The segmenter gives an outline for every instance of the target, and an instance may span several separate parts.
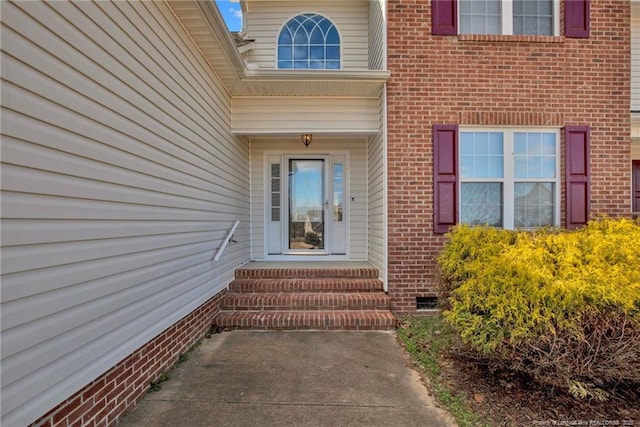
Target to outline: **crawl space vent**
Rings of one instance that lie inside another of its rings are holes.
[[[419,310],[434,310],[438,308],[438,298],[436,297],[416,297],[416,309]]]

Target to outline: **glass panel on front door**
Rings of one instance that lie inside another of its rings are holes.
[[[289,250],[325,250],[325,209],[326,205],[325,194],[325,161],[321,159],[289,159]]]

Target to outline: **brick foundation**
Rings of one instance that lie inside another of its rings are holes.
[[[212,325],[212,320],[220,310],[220,302],[226,293],[226,289],[210,299],[191,313],[167,329],[95,380],[54,408],[31,426],[113,426],[123,413],[135,406],[136,402],[146,394],[150,384],[175,363],[179,356],[205,335]]]
[[[388,0],[388,68],[391,74],[387,89],[388,113],[388,204],[389,261],[388,282],[393,312],[397,315],[416,313],[416,297],[433,295],[437,290],[438,270],[436,258],[446,238],[433,232],[433,149],[432,126],[436,124],[456,124],[462,126],[543,126],[559,128],[569,125],[589,125],[591,134],[591,217],[604,214],[614,217],[630,215],[630,60],[629,3],[616,0],[590,1],[591,30],[589,39],[572,39],[561,36],[519,36],[485,35],[435,36],[431,33],[431,0]],[[561,225],[565,220],[564,178],[561,190]]]

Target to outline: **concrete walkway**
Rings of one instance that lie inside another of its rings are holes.
[[[450,416],[435,406],[415,371],[407,367],[406,360],[393,332],[301,331],[267,332],[236,331],[220,333],[204,340],[187,361],[170,373],[171,378],[162,384],[162,390],[149,394],[120,422],[120,426],[393,426],[455,426]]]

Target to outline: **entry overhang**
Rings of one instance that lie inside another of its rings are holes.
[[[205,59],[222,82],[230,97],[253,96],[285,96],[298,97],[313,96],[346,97],[369,97],[378,98],[383,94],[384,86],[391,74],[386,70],[351,70],[347,69],[335,70],[289,70],[249,68],[237,48],[216,5],[211,1],[194,1],[168,0],[167,2],[195,43]]]

